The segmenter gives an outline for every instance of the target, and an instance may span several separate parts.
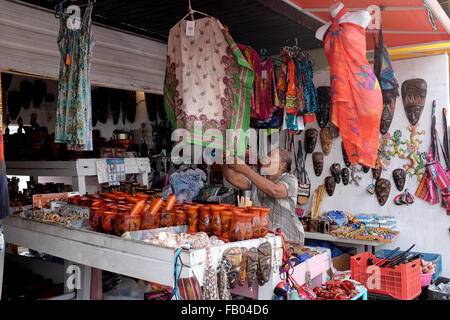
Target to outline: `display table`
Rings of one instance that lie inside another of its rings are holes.
[[[337,243],[350,244],[360,245],[364,245],[365,249],[367,252],[370,245],[372,253],[375,254],[375,247],[377,247],[385,245],[387,243],[380,241],[365,240],[353,239],[348,239],[336,237],[329,234],[314,232],[305,232],[305,239],[310,239],[328,241]]]
[[[91,295],[91,267],[116,273],[169,286],[173,286],[174,249],[163,247],[140,241],[125,239],[110,235],[82,229],[78,229],[11,216],[2,220],[4,231],[5,241],[9,243],[46,253],[66,260],[66,269],[72,264],[79,265],[81,270],[81,284],[80,289],[76,290],[78,299],[90,299]],[[277,275],[282,256],[282,248],[281,237],[268,234],[265,238],[255,239],[238,242],[228,243],[218,246],[211,247],[212,262],[215,266],[222,257],[223,251],[229,247],[237,246],[242,247],[258,247],[263,241],[269,241],[274,249],[272,253],[273,269],[272,278]],[[182,251],[180,256],[184,266],[181,271],[181,278],[189,277],[194,274],[202,285],[206,265],[206,248]]]
[[[329,249],[323,248],[309,248],[321,252],[318,254],[300,264],[294,267],[294,271],[291,275],[299,285],[305,285],[306,273],[310,272],[312,288],[320,286],[327,281],[327,271],[329,270],[331,262],[330,260],[331,254]],[[272,276],[268,283],[260,286],[255,282],[254,286],[250,289],[247,286],[237,287],[230,292],[232,293],[259,300],[271,300],[273,296],[273,290],[282,280],[278,272],[276,276]]]
[[[38,177],[41,176],[57,176],[72,177],[72,187],[73,191],[79,191],[81,195],[86,193],[86,176],[97,176],[96,167],[96,159],[77,159],[79,160],[67,161],[7,161],[6,166],[8,175],[18,175]],[[137,179],[140,184],[148,185],[148,175],[151,171],[149,158],[124,158],[126,174],[137,174]]]

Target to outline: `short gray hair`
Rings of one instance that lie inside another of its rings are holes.
[[[292,157],[291,153],[284,149],[280,148],[279,149],[281,157],[281,161],[285,163],[284,173],[285,172],[290,174],[292,162]]]

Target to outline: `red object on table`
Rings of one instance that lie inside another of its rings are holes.
[[[401,300],[411,300],[417,297],[421,292],[421,273],[420,258],[408,263],[400,264],[393,268],[384,268],[368,265],[368,259],[372,257],[373,265],[384,259],[379,259],[369,252],[365,252],[351,257],[351,278],[366,286],[369,292],[385,295],[388,295]]]

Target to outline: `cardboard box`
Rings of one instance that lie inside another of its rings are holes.
[[[347,253],[342,254],[334,258],[332,258],[332,262],[335,269],[339,271],[345,271],[350,270],[350,261],[351,255]]]
[[[33,208],[39,209],[50,208],[50,203],[53,201],[67,201],[69,197],[80,194],[77,192],[66,192],[64,193],[58,193],[40,194],[36,194],[32,196],[33,202]]]

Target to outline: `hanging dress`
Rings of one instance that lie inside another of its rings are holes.
[[[0,79],[0,219],[4,218],[10,214],[9,202],[8,187],[7,180],[6,167],[4,155],[3,127],[3,112],[2,95],[1,76]],[[0,224],[0,255],[1,255],[3,240],[2,236],[1,223]]]
[[[254,73],[253,89],[251,103],[251,118],[257,118],[260,112],[260,100],[262,83],[260,58],[256,51],[252,47],[241,44],[237,44],[252,69]]]
[[[210,16],[195,20],[194,36],[187,35],[186,28],[188,21],[182,20],[172,27],[169,34],[166,73],[164,88],[164,103],[166,111],[173,127],[187,129],[191,135],[182,139],[183,143],[203,145],[218,149],[224,149],[225,143],[222,137],[211,137],[203,134],[209,129],[217,129],[225,138],[225,129],[238,129],[249,130],[251,97],[253,87],[254,73],[249,64],[236,43],[218,20]],[[245,154],[247,142],[245,135],[241,134],[233,142],[233,146],[239,155]]]
[[[61,15],[59,35],[57,40],[60,52],[60,71],[59,76],[57,110],[55,130],[55,142],[60,143],[67,143],[68,150],[79,151],[93,151],[92,136],[92,106],[91,99],[90,70],[91,60],[95,41],[93,36],[91,23],[93,6],[89,5],[86,9],[81,20],[81,27],[77,30],[70,30],[67,26],[67,18]]]
[[[302,71],[301,82],[302,82],[304,102],[306,106],[306,112],[310,113],[311,112],[316,112],[319,108],[318,100],[318,96],[316,88],[313,82],[313,73],[314,75],[313,66],[309,54],[308,54],[303,57],[298,56],[297,59],[299,66]]]
[[[271,118],[272,114],[276,109],[274,103],[276,93],[274,87],[275,79],[275,75],[273,58],[270,57],[265,60],[261,62],[261,78],[262,82],[260,100],[259,113],[257,116],[258,119],[266,119]]]
[[[355,164],[359,163],[374,168],[376,163],[379,140],[379,132],[380,122],[383,106],[380,86],[377,79],[366,58],[366,45],[364,28],[356,24],[347,22],[339,23],[339,19],[345,14],[346,9],[342,8],[335,18],[332,18],[332,24],[324,38],[324,48],[330,67],[331,98],[333,106],[332,113],[332,121],[338,128],[350,161]]]

